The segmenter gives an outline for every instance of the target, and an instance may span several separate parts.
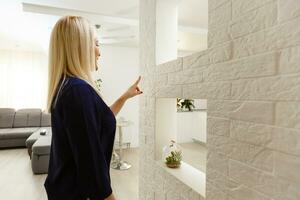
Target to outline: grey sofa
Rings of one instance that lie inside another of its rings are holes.
[[[21,109],[16,111],[11,108],[0,108],[0,148],[24,147],[26,146],[31,159],[31,164],[33,173],[37,174],[44,173],[48,173],[48,167],[52,134],[51,129],[51,115],[43,112],[39,109]],[[40,135],[40,132],[45,129],[46,131],[46,135]]]
[[[50,151],[52,134],[52,130],[50,126],[46,127],[47,124],[43,124],[43,127],[40,128],[28,137],[25,143],[28,150],[28,153],[30,157],[32,170],[34,174],[43,174],[48,172],[48,168],[50,156]],[[46,131],[46,135],[40,135],[41,131]],[[45,123],[47,122],[46,120]]]
[[[31,164],[33,173],[36,174],[41,174],[46,173],[48,172],[48,168],[50,156],[50,149],[51,139],[51,135],[49,134],[50,135],[43,136],[38,139],[32,146]]]
[[[17,110],[10,108],[0,108],[0,148],[17,147],[25,147],[25,142],[28,137],[33,133],[38,130],[42,127],[47,127],[51,126],[51,118],[50,114],[43,113],[40,109],[21,109]]]
[[[40,139],[42,137],[50,137],[51,140],[52,132],[51,127],[42,127],[40,128],[32,134],[26,139],[25,144],[28,150],[28,153],[31,158],[32,155],[32,147],[36,141]],[[46,135],[40,135],[41,131],[46,131]]]

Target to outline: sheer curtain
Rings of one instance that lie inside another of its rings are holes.
[[[47,57],[46,53],[42,52],[21,51],[15,50],[0,50],[0,107],[8,107],[17,109],[24,108],[38,108],[45,109],[46,105],[47,92],[48,78],[48,64]]]

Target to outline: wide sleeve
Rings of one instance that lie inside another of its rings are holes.
[[[76,85],[69,89],[64,97],[62,110],[63,114],[63,119],[68,139],[76,167],[77,177],[77,183],[83,198],[98,199],[106,199],[112,192],[108,166],[106,162],[100,139],[101,137],[101,107],[99,112],[99,107],[101,104],[95,97],[95,93],[89,85]]]

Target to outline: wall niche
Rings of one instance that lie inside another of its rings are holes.
[[[156,98],[156,118],[155,141],[155,160],[158,165],[196,191],[204,196],[206,164],[206,154],[207,156],[206,141],[207,103],[205,99],[172,98]]]

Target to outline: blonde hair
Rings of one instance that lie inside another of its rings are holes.
[[[51,113],[51,108],[54,101],[55,96],[58,89],[61,78],[65,79],[66,76],[74,76],[79,78],[85,81],[94,88],[96,92],[100,95],[94,82],[91,75],[91,71],[95,70],[96,68],[95,42],[96,38],[95,31],[91,26],[87,20],[81,17],[77,16],[65,16],[58,20],[53,29],[51,35],[49,50],[49,76],[48,89],[47,108],[47,112]]]

